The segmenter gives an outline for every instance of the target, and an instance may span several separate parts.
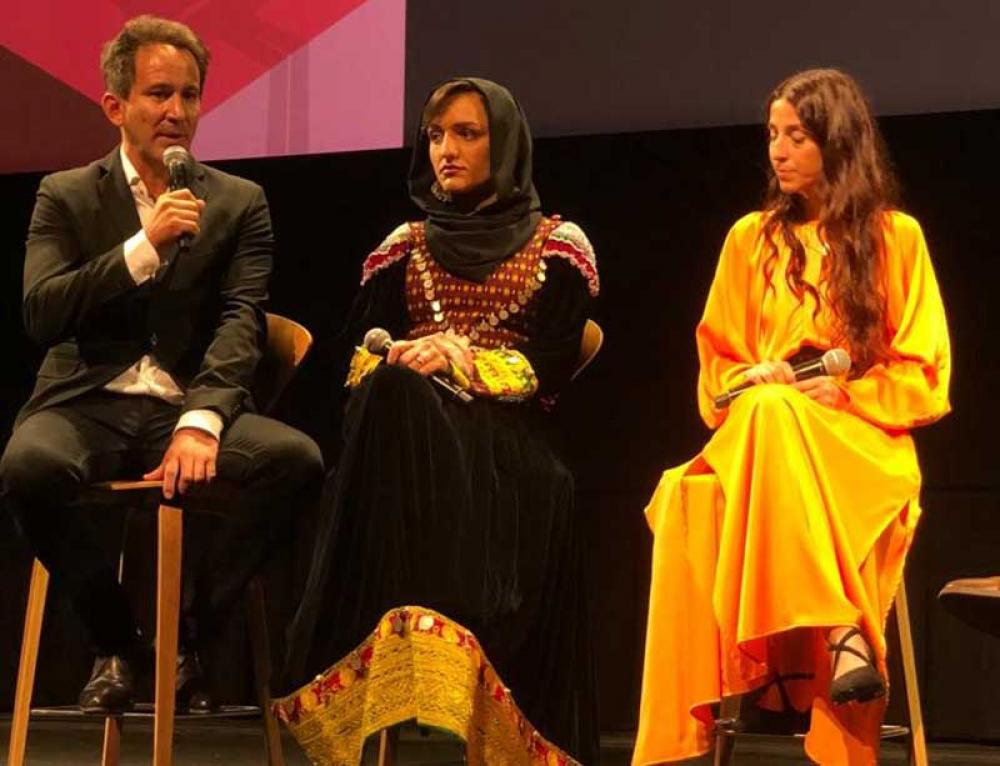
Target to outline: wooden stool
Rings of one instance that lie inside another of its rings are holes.
[[[882,726],[882,738],[908,737],[910,766],[928,766],[928,762],[920,700],[914,649],[913,645],[905,583],[901,582],[894,601],[902,664],[909,719],[909,727],[891,726]],[[716,741],[714,761],[715,766],[727,766],[732,763],[733,751],[736,738],[741,734],[740,709],[741,695],[734,695],[721,699],[719,717],[716,722]]]
[[[949,582],[939,591],[938,598],[944,608],[970,626],[995,636],[1000,636],[1000,575],[990,577],[957,579]]]
[[[153,766],[169,766],[172,762],[172,752],[175,711],[175,689],[181,583],[183,509],[164,501],[158,505],[157,578],[157,609],[153,744]],[[32,568],[11,730],[8,765],[23,766],[36,667],[50,574],[36,558]],[[269,766],[284,766],[279,729],[270,709],[271,662],[262,587],[256,578],[248,588],[246,596],[247,618],[253,661],[256,697],[262,713]],[[112,482],[96,486],[86,492],[88,500],[105,500],[114,495],[160,492],[161,482],[137,481],[133,482]],[[119,760],[122,717],[109,715],[105,720],[102,766],[115,766]]]
[[[95,485],[85,490],[81,498],[83,502],[123,504],[136,498],[157,502],[158,535],[156,656],[155,667],[153,765],[171,766],[175,709],[175,688],[181,585],[183,506],[211,507],[236,501],[240,490],[237,486],[220,482],[197,488],[182,500],[168,501],[162,498],[162,481],[113,481]],[[36,558],[31,574],[12,721],[8,766],[23,766],[39,645],[49,579],[46,568]],[[312,336],[303,326],[287,318],[268,313],[267,318],[267,344],[258,367],[254,383],[254,398],[262,412],[269,412],[312,346]],[[279,730],[270,708],[271,666],[262,589],[258,580],[249,585],[246,600],[257,700],[263,714],[269,766],[284,766]],[[115,766],[118,762],[122,717],[106,717],[102,766]]]

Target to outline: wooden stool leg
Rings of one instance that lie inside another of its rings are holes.
[[[175,705],[175,689],[180,600],[183,515],[181,509],[161,503],[158,513],[157,623],[155,676],[153,766],[171,766]]]
[[[268,762],[269,766],[285,766],[279,728],[271,708],[270,682],[272,677],[272,669],[263,588],[260,579],[255,577],[251,581],[246,592],[246,608],[249,636],[253,658],[255,690],[258,704],[261,708]]]
[[[741,696],[736,695],[721,698],[720,705],[719,719],[716,723],[716,740],[713,766],[727,766],[732,763],[735,744],[735,733],[740,713]]]
[[[121,731],[124,721],[123,717],[117,716],[110,716],[105,719],[104,734],[104,738],[102,750],[101,766],[118,766],[120,759],[120,745]]]
[[[397,727],[386,727],[380,733],[378,759],[377,766],[394,766],[396,762],[396,754],[399,732]]]
[[[35,558],[30,579],[14,705],[11,726],[8,761],[9,766],[23,766],[25,753],[32,696],[49,579],[49,574],[40,561]]]
[[[124,718],[119,716],[105,718],[101,766],[118,766],[120,758],[120,745],[121,733],[124,723]],[[123,525],[122,548],[119,556],[118,577],[118,582],[123,583],[125,560],[125,548],[128,526],[131,516],[130,509],[126,514]]]
[[[914,648],[913,644],[905,583],[901,582],[895,598],[896,621],[898,630],[904,676],[904,684],[908,707],[910,731],[910,766],[928,766],[928,761],[921,707]]]

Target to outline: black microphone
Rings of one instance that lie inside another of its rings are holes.
[[[384,356],[393,345],[393,341],[389,332],[381,328],[376,327],[367,331],[364,337],[363,345],[366,350],[373,354]],[[473,400],[473,396],[436,372],[429,376],[433,382],[459,401],[467,404]]]
[[[819,357],[794,365],[792,368],[796,382],[824,375],[834,376],[843,374],[850,370],[851,360],[845,349],[835,348],[827,351]],[[722,394],[714,398],[714,405],[716,409],[722,409],[729,406],[736,397],[756,384],[750,381],[745,381]]]
[[[189,187],[191,173],[194,163],[194,158],[185,147],[178,145],[173,145],[164,150],[163,161],[168,171],[169,177],[169,191],[175,191]],[[179,253],[189,253],[192,236],[188,233],[184,233],[179,236],[177,241]]]

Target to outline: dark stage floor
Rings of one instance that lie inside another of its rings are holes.
[[[175,766],[210,766],[242,764],[267,766],[260,726],[254,721],[217,721],[201,722],[187,720],[178,725],[175,742]],[[91,721],[33,721],[29,737],[27,766],[71,766],[100,763],[101,722]],[[406,728],[401,738],[397,761],[400,766],[442,766],[463,763],[461,743],[436,733],[422,737],[414,728]],[[774,737],[747,737],[738,744],[735,762],[738,766],[788,766],[810,763],[803,755],[799,741]],[[1000,763],[1000,747],[953,744],[931,745],[931,762],[936,766],[976,766]],[[152,738],[149,722],[137,722],[127,727],[122,738],[122,766],[137,766],[150,763]],[[602,766],[624,766],[630,762],[631,738],[610,736],[602,740]],[[284,737],[286,766],[308,766],[308,761],[291,738]],[[906,764],[903,746],[891,743],[884,746],[882,764]],[[6,764],[10,717],[4,717],[0,723],[1,763]],[[374,749],[366,751],[365,764],[374,764]],[[690,762],[691,766],[711,763],[708,758]]]

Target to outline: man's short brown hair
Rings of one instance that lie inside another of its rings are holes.
[[[135,58],[139,47],[149,44],[168,44],[192,54],[198,66],[201,90],[203,90],[210,58],[209,50],[191,28],[179,22],[150,15],[141,15],[126,22],[118,35],[103,46],[100,62],[107,90],[122,98],[127,98],[131,91],[135,77]]]

